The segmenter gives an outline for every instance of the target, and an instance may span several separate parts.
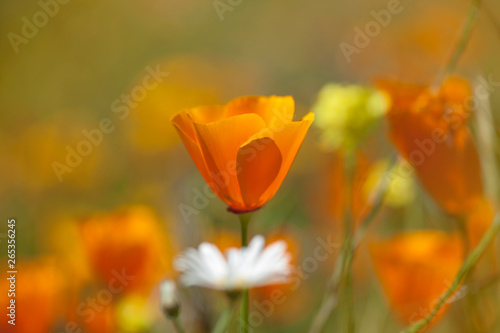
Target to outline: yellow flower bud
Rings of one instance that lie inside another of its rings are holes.
[[[341,147],[349,149],[355,148],[359,143],[377,123],[385,113],[388,107],[388,101],[385,95],[374,89],[368,87],[356,85],[342,85],[333,83],[329,83],[322,88],[314,105],[312,110],[316,115],[316,120],[315,125],[322,130],[321,141],[327,148],[336,149]]]

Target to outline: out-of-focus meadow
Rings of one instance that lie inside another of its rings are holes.
[[[347,57],[340,46],[344,43],[355,45],[356,28],[375,20],[372,11],[385,10],[392,1],[305,1],[295,0],[255,1],[148,0],[116,1],[20,1],[1,2],[0,85],[0,185],[1,331],[26,333],[65,332],[173,332],[173,327],[159,309],[158,283],[164,278],[176,278],[171,259],[182,250],[208,240],[223,248],[240,245],[238,219],[209,191],[169,119],[181,109],[202,105],[223,104],[240,95],[292,95],[296,103],[295,120],[310,112],[322,87],[329,82],[375,86],[377,79],[390,79],[426,85],[432,83],[446,62],[468,12],[469,0],[400,1],[400,10],[363,45]],[[414,173],[390,188],[385,203],[358,250],[353,265],[354,315],[357,333],[396,332],[407,324],[406,319],[430,311],[425,306],[411,307],[427,297],[430,308],[442,289],[441,283],[451,283],[465,252],[455,223],[423,188]],[[269,239],[285,239],[301,273],[288,285],[255,289],[250,293],[255,332],[306,332],[319,305],[343,241],[342,211],[345,203],[342,153],[324,148],[320,126],[312,126],[278,194],[254,215],[249,234],[263,234]],[[497,173],[500,94],[500,4],[487,0],[455,73],[476,84],[481,76],[490,82],[491,118],[471,117],[470,123],[478,148],[487,198],[495,203],[500,193]],[[499,272],[496,247],[481,263],[444,315],[428,332],[495,332],[500,329]],[[353,206],[363,204],[397,150],[388,139],[387,123],[383,122],[370,132],[358,151]],[[212,291],[190,288],[181,290],[181,319],[188,332],[206,332],[224,306],[224,299]],[[6,321],[7,293],[7,219],[16,219],[17,331]],[[343,329],[346,308],[341,303],[324,330],[330,332]],[[477,236],[469,230],[470,244],[475,244],[484,228],[478,221]],[[316,251],[327,241],[326,258],[316,259]],[[274,290],[280,290],[280,302],[268,303]],[[412,230],[435,230],[428,233],[402,233]],[[48,3],[50,15],[38,15]]]

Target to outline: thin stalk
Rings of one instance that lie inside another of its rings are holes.
[[[462,28],[459,40],[457,42],[445,67],[437,76],[432,87],[434,91],[438,90],[441,85],[443,80],[451,73],[455,70],[457,64],[466,47],[469,40],[475,23],[479,15],[480,11],[481,0],[473,0],[469,10],[469,14]]]
[[[397,156],[391,160],[384,177],[382,177],[377,188],[377,191],[371,207],[365,206],[369,210],[365,217],[358,227],[350,243],[345,242],[334,268],[324,297],[317,313],[312,323],[308,333],[317,333],[321,332],[330,316],[338,304],[338,298],[340,283],[345,274],[346,267],[351,265],[356,249],[364,237],[368,228],[383,206],[383,200],[390,186],[390,180],[388,175],[396,164]]]
[[[354,333],[355,328],[354,321],[354,303],[353,299],[351,270],[352,266],[352,256],[350,255],[352,246],[354,230],[354,220],[352,214],[352,201],[355,183],[355,176],[356,158],[353,152],[348,152],[346,156],[345,165],[345,172],[348,183],[347,196],[349,198],[344,217],[344,226],[346,235],[347,253],[345,260],[345,263],[343,271],[345,272],[343,277],[344,281],[346,305],[347,311],[347,333]]]
[[[489,6],[486,6],[486,4],[483,4],[484,9],[485,9],[484,11],[486,15],[490,20],[490,21],[495,29],[496,29],[499,34],[500,32],[500,25],[496,19],[493,14],[495,12],[492,10],[490,10]]]
[[[339,290],[341,278],[344,273],[344,269],[347,256],[348,248],[347,243],[345,243],[340,253],[339,258],[336,262],[332,275],[330,279],[327,287],[327,291],[323,299],[318,312],[312,323],[309,333],[320,333],[329,317],[338,304],[338,300]]]
[[[229,305],[222,313],[219,317],[212,331],[212,333],[225,333],[227,330],[233,316],[235,308],[236,300],[236,296],[235,298],[231,298],[230,304]]]
[[[355,329],[354,314],[353,289],[352,277],[351,270],[352,272],[353,253],[351,244],[353,239],[349,239],[349,250],[347,254],[346,262],[344,272],[345,270],[345,275],[344,279],[345,281],[345,287],[347,307],[347,333],[354,333]]]
[[[171,318],[172,322],[173,323],[177,333],[184,333],[184,331],[181,325],[178,317],[173,318],[173,317]]]
[[[446,302],[453,294],[459,286],[461,282],[468,274],[472,269],[479,258],[495,237],[500,229],[500,213],[497,213],[489,229],[483,236],[480,242],[470,253],[464,262],[451,285],[441,297],[430,313],[424,318],[403,330],[400,333],[416,333],[422,331],[431,321]]]
[[[244,289],[242,293],[241,306],[240,317],[241,315],[241,333],[248,333],[248,318],[249,298],[249,294],[248,289]],[[238,214],[241,226],[241,239],[242,247],[246,247],[248,243],[247,236],[248,230],[248,226],[251,216],[249,212],[244,214]]]
[[[461,238],[464,245],[464,252],[466,256],[469,253],[470,249],[469,239],[466,226],[466,218],[463,216],[457,216],[456,218],[455,216],[456,223]]]
[[[248,244],[247,233],[248,235],[248,225],[251,217],[251,213],[246,213],[242,214],[238,214],[241,226],[241,239],[242,247],[246,247]]]
[[[354,195],[355,178],[356,158],[355,154],[351,152],[347,154],[344,168],[348,183],[348,193],[349,203],[347,207],[344,219],[344,223],[346,235],[347,249],[347,255],[345,261],[344,275],[345,287],[345,293],[347,312],[347,333],[354,333],[354,302],[352,292],[352,276],[351,272],[352,264],[352,256],[351,252],[353,240],[354,228],[354,219],[352,215],[352,199]]]
[[[484,291],[484,290],[496,285],[499,281],[500,283],[500,275],[497,274],[497,275],[490,279],[486,282],[481,285],[477,286],[470,291],[469,293],[472,294],[476,294]]]

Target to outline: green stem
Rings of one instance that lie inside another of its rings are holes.
[[[249,292],[247,288],[246,290],[244,290],[242,294],[241,307],[241,324],[242,330],[241,328],[241,333],[247,333],[248,331],[248,318],[249,298]]]
[[[345,273],[343,277],[345,282],[345,293],[347,313],[347,333],[353,333],[355,329],[354,326],[354,309],[352,287],[352,278],[351,274],[352,264],[352,256],[351,254],[354,230],[354,219],[352,215],[352,200],[354,193],[355,180],[356,157],[354,152],[349,152],[346,156],[344,169],[348,182],[347,195],[349,199],[344,218],[345,234],[346,232],[347,255],[345,259],[344,271]]]
[[[184,331],[179,321],[179,318],[177,317],[171,317],[171,319],[177,332],[178,333],[184,333]]]
[[[442,82],[448,75],[454,71],[459,60],[465,49],[468,42],[475,23],[479,14],[480,10],[481,0],[473,0],[469,12],[469,14],[462,28],[462,31],[460,35],[460,39],[458,40],[447,64],[443,71],[437,75],[436,79],[433,85],[433,90],[438,90]]]
[[[385,196],[389,190],[392,180],[390,175],[393,171],[391,170],[397,169],[401,166],[398,163],[398,155],[394,155],[391,159],[388,167],[384,175],[379,181],[375,198],[373,200],[371,206],[367,205],[363,208],[370,210],[365,215],[365,211],[361,212],[361,216],[365,216],[364,219],[358,227],[354,236],[353,246],[352,251],[354,251],[365,236],[368,229],[374,219],[378,214],[382,208],[384,203]]]
[[[485,9],[484,11],[486,15],[490,20],[490,21],[494,27],[497,31],[498,32],[500,32],[500,25],[493,14],[494,13],[495,13],[494,11],[490,10],[489,6],[486,6],[486,4],[483,4],[484,9]]]
[[[248,289],[244,289],[242,293],[241,304],[241,333],[248,333],[248,325],[249,293]],[[240,221],[241,227],[241,237],[242,247],[246,247],[248,243],[247,237],[248,229],[248,225],[251,217],[251,213],[247,213],[243,214],[238,215]]]
[[[424,329],[430,322],[458,287],[462,281],[472,269],[479,258],[495,237],[500,229],[500,213],[497,213],[489,229],[483,236],[479,244],[469,254],[448,290],[443,294],[431,312],[424,318],[405,329],[400,332],[402,333],[417,333]]]
[[[345,278],[344,276],[345,282],[346,295],[347,309],[347,333],[354,333],[355,329],[354,318],[354,309],[353,298],[352,273],[351,275],[352,268],[353,256],[353,252],[352,240],[349,240],[349,250],[347,254],[346,262],[344,272],[345,270]]]
[[[238,214],[241,226],[241,239],[242,247],[246,247],[248,244],[247,236],[248,232],[248,225],[251,218],[251,213],[246,213],[242,214]]]
[[[212,333],[224,333],[226,332],[232,317],[235,309],[235,303],[236,297],[232,297],[229,306],[225,309],[218,319],[212,331]]]
[[[309,330],[309,333],[317,333],[321,332],[328,319],[338,304],[338,296],[340,283],[345,274],[346,268],[351,265],[355,251],[365,235],[368,228],[383,206],[383,200],[390,186],[390,180],[384,177],[380,179],[376,196],[370,208],[364,206],[369,210],[366,216],[356,230],[351,242],[345,242],[341,252],[333,270],[331,278],[328,284],[326,292],[318,311]],[[391,161],[385,175],[389,174],[395,165],[397,160],[397,155]]]
[[[465,216],[458,216],[456,217],[455,218],[457,227],[461,238],[464,245],[464,252],[466,256],[469,253],[470,249],[469,239],[466,224],[466,220]]]
[[[331,277],[327,287],[327,291],[323,299],[318,312],[312,323],[309,333],[317,333],[321,332],[329,317],[337,305],[338,303],[338,297],[341,278],[344,273],[344,269],[347,256],[348,248],[347,243],[345,243],[337,260]]]

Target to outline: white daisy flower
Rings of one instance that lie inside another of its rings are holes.
[[[178,271],[182,272],[181,282],[187,286],[198,286],[221,290],[238,290],[274,284],[286,283],[292,270],[290,263],[291,255],[285,251],[287,247],[285,241],[277,241],[265,247],[265,238],[259,235],[251,240],[248,247],[238,248],[231,248],[226,251],[224,256],[220,250],[213,244],[203,243],[199,245],[198,250],[191,248],[186,251],[175,259],[174,266]]]

